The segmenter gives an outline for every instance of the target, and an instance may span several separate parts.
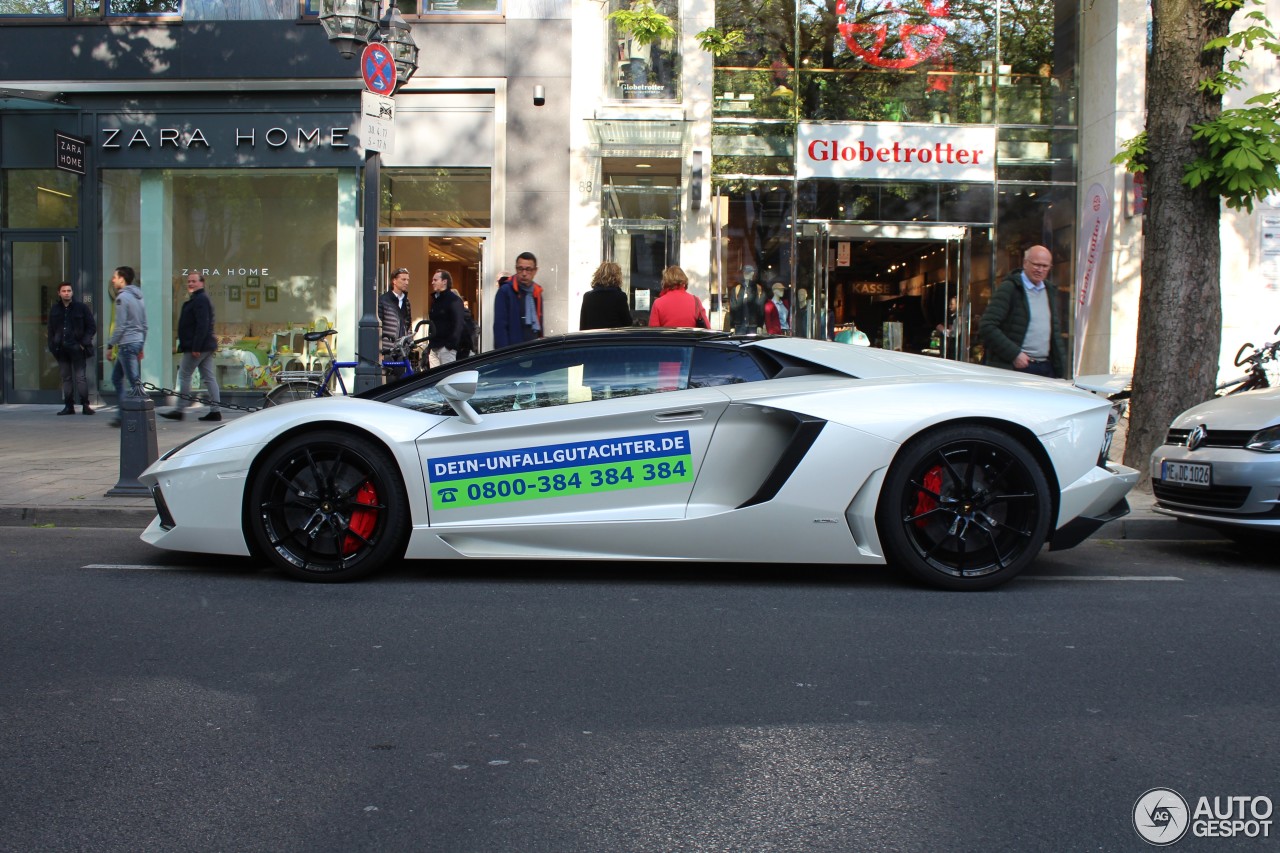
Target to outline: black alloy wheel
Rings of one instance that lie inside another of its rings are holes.
[[[979,590],[993,588],[1013,578],[1035,559],[1048,537],[1052,512],[1048,482],[1039,462],[1023,444],[1004,432],[986,426],[963,425],[930,432],[905,446],[891,467],[883,489],[877,513],[877,525],[887,559],[928,584],[952,590]]]
[[[273,450],[258,468],[250,490],[246,516],[251,542],[272,564],[299,579],[326,582],[342,582],[362,577],[403,556],[410,522],[408,501],[395,461],[384,448],[365,438],[334,430],[301,435]]]

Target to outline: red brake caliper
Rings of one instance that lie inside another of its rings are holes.
[[[370,481],[365,481],[358,491],[356,498],[357,505],[361,507],[353,511],[349,527],[350,532],[344,541],[343,554],[348,556],[356,552],[363,543],[360,537],[367,538],[376,525],[378,514],[377,504],[378,500],[376,490]]]
[[[941,493],[942,483],[942,466],[935,466],[926,473],[922,482],[923,488],[918,491],[916,504],[913,515],[922,516],[939,506],[933,495]],[[924,528],[930,523],[930,519],[923,517],[917,517],[914,523],[917,527]]]

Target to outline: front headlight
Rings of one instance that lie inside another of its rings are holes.
[[[1246,449],[1262,452],[1275,453],[1280,453],[1280,426],[1274,426],[1259,431],[1252,436],[1245,445]]]

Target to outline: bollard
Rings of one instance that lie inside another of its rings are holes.
[[[147,394],[131,392],[124,393],[118,404],[121,422],[120,475],[117,484],[104,495],[107,496],[147,497],[150,493],[148,488],[138,481],[138,476],[158,458],[155,412],[154,402]]]

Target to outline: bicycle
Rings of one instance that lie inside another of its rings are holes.
[[[278,374],[278,385],[266,394],[264,407],[275,406],[310,398],[332,396],[335,381],[343,396],[350,394],[340,370],[357,367],[363,359],[355,361],[337,361],[327,338],[338,333],[335,329],[308,332],[303,335],[305,341],[322,344],[328,360],[327,366],[323,372],[303,371],[283,371]],[[415,373],[415,350],[429,338],[415,338],[417,331],[429,322],[424,320],[416,324],[412,334],[404,336],[397,340],[384,360],[378,365],[387,373],[396,368],[403,368],[403,377]]]
[[[1277,359],[1280,354],[1280,338],[1256,348],[1251,342],[1245,343],[1238,351],[1234,359],[1234,367],[1247,367],[1245,374],[1217,385],[1215,391],[1215,396],[1226,396],[1253,390],[1271,387],[1270,379],[1264,365]],[[1272,335],[1280,334],[1280,326],[1277,326]],[[1244,354],[1252,348],[1252,353]]]

